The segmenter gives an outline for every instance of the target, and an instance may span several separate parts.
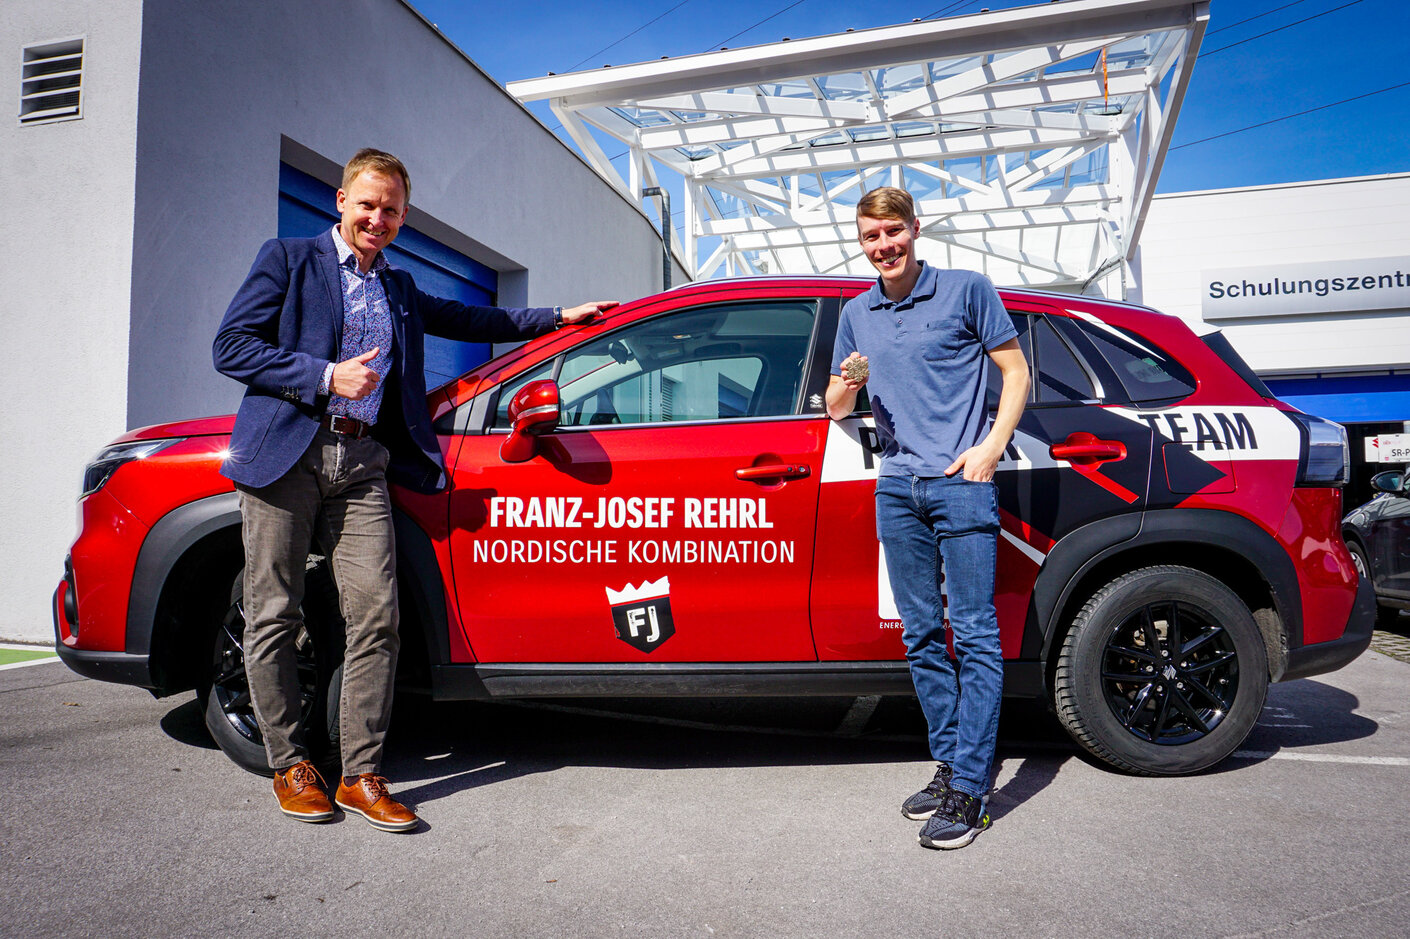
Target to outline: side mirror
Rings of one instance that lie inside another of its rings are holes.
[[[560,424],[560,398],[558,385],[552,380],[539,380],[527,384],[515,394],[508,407],[508,417],[511,423],[511,433],[502,444],[500,452],[501,459],[507,463],[526,462],[534,456],[536,451],[535,437],[553,432]]]
[[[1372,488],[1380,492],[1395,494],[1402,494],[1404,475],[1402,471],[1393,470],[1379,473],[1373,476],[1370,481]]]

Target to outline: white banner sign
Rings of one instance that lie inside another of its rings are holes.
[[[1222,269],[1202,272],[1202,313],[1205,320],[1410,308],[1410,256]]]
[[[1366,438],[1365,443],[1365,456],[1367,462],[1376,463],[1410,464],[1410,434],[1383,434]]]

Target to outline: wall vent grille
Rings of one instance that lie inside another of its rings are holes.
[[[82,70],[85,39],[79,37],[28,45],[22,49],[22,76],[19,121],[22,125],[81,119]]]

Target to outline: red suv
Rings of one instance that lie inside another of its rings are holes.
[[[626,304],[592,325],[562,329],[498,357],[428,396],[452,486],[431,496],[393,488],[403,631],[400,681],[443,699],[606,695],[842,695],[911,693],[897,616],[873,525],[876,435],[864,396],[849,419],[829,421],[823,399],[839,309],[872,281],[854,278],[796,277],[703,282]],[[1008,693],[1046,698],[1079,744],[1114,768],[1156,775],[1208,768],[1239,747],[1260,713],[1269,683],[1333,670],[1356,658],[1369,644],[1375,605],[1339,533],[1348,448],[1343,429],[1277,401],[1217,331],[1199,336],[1178,319],[1143,308],[1070,295],[1001,290],[1034,373],[1029,404],[997,477],[1002,522],[996,591]],[[268,771],[242,671],[239,514],[232,485],[217,472],[233,421],[226,416],[136,429],[103,450],[85,472],[81,527],[53,600],[58,652],[77,673],[168,694],[197,689],[214,739],[242,766]],[[332,579],[314,554],[301,640],[305,720],[336,734],[341,631]]]

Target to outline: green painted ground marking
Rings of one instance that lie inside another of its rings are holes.
[[[33,660],[54,657],[55,653],[49,650],[38,649],[30,650],[8,649],[0,649],[0,665],[4,665]]]

